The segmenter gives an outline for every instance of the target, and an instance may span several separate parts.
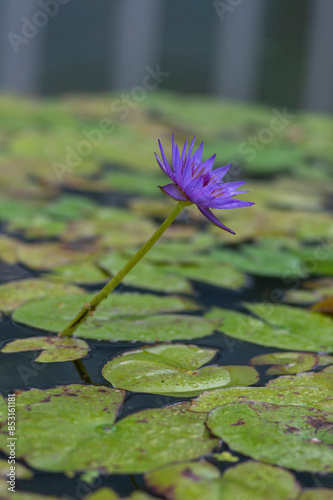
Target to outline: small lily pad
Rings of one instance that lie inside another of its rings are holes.
[[[207,425],[214,434],[222,439],[234,450],[262,461],[296,470],[315,472],[333,472],[333,439],[332,435],[333,423],[333,413],[316,409],[297,406],[285,406],[268,403],[262,403],[251,401],[240,403],[233,403],[222,406],[211,411],[207,420]]]
[[[58,362],[71,361],[85,357],[88,354],[89,348],[88,344],[84,340],[75,338],[47,337],[30,337],[32,338],[17,339],[7,344],[1,351],[5,353],[13,353],[20,352],[42,350],[43,352],[34,360],[37,362],[45,362],[43,363]]]
[[[30,280],[22,280],[0,284],[0,310],[7,312],[11,312],[31,299],[37,299],[50,296],[52,297],[57,296],[64,296],[74,294],[78,294],[83,291],[78,287],[73,285],[58,283],[41,279],[32,279]]]
[[[305,372],[311,370],[319,365],[319,356],[313,353],[283,352],[279,352],[275,353],[272,353],[256,356],[250,359],[250,365],[274,365],[266,371],[266,375],[274,375],[295,374]]]
[[[226,334],[238,339],[261,345],[270,346],[285,349],[289,349],[322,352],[333,350],[332,322],[330,318],[324,316],[318,313],[290,306],[264,303],[256,304],[245,304],[247,308],[259,318],[236,312],[218,308],[214,308],[205,316],[209,318],[219,318],[224,321],[222,329]]]
[[[228,462],[235,463],[239,461],[239,458],[236,456],[227,451],[225,451],[218,453],[214,453],[213,456],[216,460],[223,462]]]
[[[215,500],[233,500],[238,499],[253,500],[297,500],[301,488],[292,474],[285,470],[262,463],[250,461],[228,468],[221,477],[221,473],[218,468],[208,462],[202,461],[171,465],[146,474],[145,479],[147,483],[157,494],[165,496],[167,500],[200,500],[204,499]]]
[[[121,391],[101,386],[89,386],[76,384],[44,390],[34,389],[17,394],[16,399],[17,420],[21,423],[17,428],[17,436],[20,446],[17,450],[18,455],[34,468],[46,471],[68,473],[90,471],[98,471],[102,474],[133,474],[146,472],[174,461],[190,460],[211,452],[218,442],[207,430],[204,424],[206,414],[194,414],[187,411],[189,403],[182,403],[163,408],[144,410],[114,422],[125,393]],[[5,413],[0,434],[0,445],[2,450],[6,450],[8,433]]]
[[[305,380],[303,385],[292,381],[301,376],[295,377],[280,377],[277,379],[269,382],[267,387],[234,387],[207,392],[203,393],[196,399],[192,401],[190,411],[199,412],[208,412],[222,405],[247,401],[265,402],[277,405],[284,405],[301,406],[320,409],[329,409],[333,408],[333,397],[330,391],[322,386],[311,385],[311,379]]]
[[[210,366],[199,369],[204,364],[210,361],[218,351],[214,349],[204,349],[193,345],[175,344],[164,344],[127,352],[118,357],[111,360],[102,369],[103,376],[115,387],[137,392],[160,394],[185,397],[197,395],[201,392],[223,386],[230,382],[230,373],[221,366]]]

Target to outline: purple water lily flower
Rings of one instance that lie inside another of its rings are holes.
[[[155,154],[158,163],[162,170],[173,182],[164,186],[159,186],[163,193],[178,201],[188,201],[196,205],[203,215],[211,222],[217,226],[235,235],[235,233],[219,221],[211,211],[210,209],[231,209],[254,205],[254,203],[235,199],[236,195],[249,192],[247,191],[235,191],[246,181],[234,182],[223,182],[222,180],[231,165],[229,165],[212,170],[216,154],[202,163],[203,141],[196,151],[192,154],[195,138],[194,137],[186,153],[187,143],[186,139],[181,156],[173,135],[172,142],[172,166],[170,166],[166,158],[160,140],[159,143],[162,160]]]

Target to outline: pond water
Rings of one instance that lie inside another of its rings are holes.
[[[103,486],[115,491],[100,492],[100,498],[122,498],[140,491],[148,495],[136,499],[161,498],[190,499],[192,492],[208,491],[211,499],[234,498],[239,492],[232,477],[236,477],[249,499],[327,499],[333,496],[332,401],[333,338],[331,324],[333,285],[332,154],[333,121],[319,117],[297,116],[266,144],[260,144],[253,159],[240,152],[271,123],[272,110],[201,99],[160,94],[149,98],[123,122],[113,115],[114,129],[84,157],[79,157],[83,129],[95,133],[113,97],[70,97],[56,101],[0,99],[3,121],[0,125],[5,154],[0,160],[0,214],[2,225],[0,237],[1,393],[5,398],[16,390],[17,460],[29,470],[17,470],[16,493],[23,498],[91,498]],[[185,210],[162,239],[77,333],[72,345],[57,345],[57,335],[87,299],[104,285],[148,238],[175,205],[155,188],[165,180],[151,158],[158,138],[169,139],[173,130],[180,141],[194,133],[205,141],[204,158],[218,152],[218,166],[235,161],[229,180],[246,180],[250,192],[241,198],[256,202],[254,207],[219,212],[220,219],[237,232],[235,237],[207,223],[193,206]],[[6,478],[7,404],[2,400],[0,441],[1,477]],[[1,498],[11,496],[2,478]],[[67,154],[80,159],[69,167]],[[182,469],[167,469],[177,462]],[[315,304],[319,313],[308,309]]]

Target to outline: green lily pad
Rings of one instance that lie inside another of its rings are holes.
[[[310,378],[303,385],[292,381],[300,376],[297,377],[280,377],[277,379],[269,382],[267,387],[234,387],[207,392],[202,394],[196,399],[192,401],[190,411],[197,412],[208,412],[222,405],[247,401],[268,403],[276,405],[284,405],[301,406],[326,410],[333,409],[333,397],[331,392],[326,388],[313,384]]]
[[[27,243],[15,240],[15,246],[14,250],[16,257],[16,261],[24,264],[32,269],[41,270],[47,270],[83,261],[86,261],[96,249],[93,245],[80,245],[80,248],[75,248],[56,242]]]
[[[201,263],[198,258],[196,264],[189,264],[182,266],[170,266],[170,272],[174,273],[177,275],[183,276],[192,281],[198,281],[219,287],[223,287],[233,289],[237,289],[245,285],[245,278],[244,274],[227,264],[211,262],[209,256],[201,257]]]
[[[146,482],[157,494],[165,496],[167,500],[199,500],[203,499],[216,500],[233,500],[237,499],[258,500],[297,500],[301,488],[292,474],[285,470],[262,463],[251,461],[247,462],[228,468],[221,477],[221,473],[218,468],[207,462],[190,462],[168,466],[149,473],[145,475]]]
[[[122,340],[126,341],[151,342],[163,342],[175,340],[201,338],[212,334],[215,329],[221,324],[198,316],[165,314],[166,315],[142,316],[134,316],[121,320],[107,321],[99,316],[90,318],[80,326],[75,335],[85,338],[110,341]]]
[[[247,308],[259,318],[236,312],[218,308],[214,308],[205,316],[209,318],[219,318],[224,321],[222,329],[226,334],[238,339],[261,345],[270,346],[285,349],[289,349],[309,351],[333,351],[332,320],[318,313],[290,306],[264,303],[257,304],[245,304]]]
[[[239,461],[239,458],[236,456],[227,451],[225,451],[218,453],[214,453],[213,456],[217,461],[235,463]]]
[[[103,367],[102,374],[114,387],[121,388],[135,392],[143,392],[186,397],[196,395],[206,390],[223,386],[230,382],[230,373],[221,366],[210,366],[199,369],[202,365],[210,361],[217,353],[217,349],[204,349],[193,345],[175,344],[163,344],[158,346],[148,347],[133,351],[129,351],[110,361]]]
[[[332,500],[333,496],[333,491],[332,489],[320,488],[317,488],[313,489],[308,489],[304,490],[298,499],[299,500]]]
[[[28,480],[34,477],[34,472],[23,465],[19,463],[15,463],[15,474],[17,479],[23,479]],[[6,460],[0,459],[0,477],[7,479],[8,479],[7,475],[10,471],[10,464],[8,464],[8,460]]]
[[[325,388],[333,391],[333,373],[332,366],[326,368],[319,372],[312,373],[312,372],[307,373],[303,373],[293,377],[289,376],[283,376],[269,381],[268,384],[269,387],[294,387],[292,388],[300,387],[317,387],[322,389]]]
[[[73,294],[78,294],[83,291],[78,287],[73,285],[60,283],[39,279],[33,279],[29,280],[24,280],[5,283],[0,285],[0,310],[7,312],[11,312],[22,305],[26,302],[32,299],[37,299],[50,296],[65,296]]]
[[[108,275],[100,269],[93,263],[88,261],[89,262],[79,262],[56,268],[50,275],[52,278],[63,281],[67,281],[75,283],[89,284],[100,283],[106,282],[108,279]]]
[[[114,423],[119,408],[124,398],[124,392],[101,386],[69,385],[46,390],[34,389],[17,394],[16,399],[17,419],[20,423],[16,432],[20,445],[17,451],[19,457],[24,458],[25,462],[35,468],[51,472],[64,472],[68,474],[78,471],[97,471],[102,474],[119,473],[132,474],[146,472],[174,461],[190,460],[209,453],[217,444],[217,439],[213,438],[204,426],[205,414],[194,414],[187,411],[189,403],[182,403],[159,409],[150,409],[135,413]],[[2,450],[6,450],[8,433],[5,413],[0,434],[0,445]]]
[[[7,225],[8,232],[21,232],[27,238],[41,239],[45,238],[58,237],[66,230],[66,224],[62,221],[53,219],[50,216],[40,213],[32,217],[27,214],[23,215],[19,218],[12,219]]]
[[[263,245],[244,245],[240,251],[217,250],[212,253],[212,257],[223,262],[228,262],[238,269],[248,273],[261,276],[286,277],[286,270],[292,270],[294,276],[304,278],[308,275],[301,266],[302,262],[298,256],[290,252],[268,248]]]
[[[89,495],[84,497],[84,500],[158,500],[157,498],[150,495],[141,491],[136,491],[132,492],[129,496],[124,497],[120,497],[115,491],[110,488],[103,487]]]
[[[220,324],[215,321],[192,315],[160,314],[149,316],[149,314],[195,310],[199,308],[194,302],[188,299],[176,297],[159,297],[149,294],[127,293],[113,293],[104,301],[100,305],[94,316],[89,318],[77,329],[76,336],[104,340],[133,340],[151,342],[158,340],[165,341],[176,339],[201,337],[208,335]],[[49,331],[61,332],[83,306],[93,298],[94,294],[81,294],[79,295],[70,295],[64,298],[55,297],[32,301],[18,308],[13,315],[14,321]]]
[[[32,338],[17,339],[7,344],[0,352],[10,353],[40,350],[44,351],[33,361],[46,363],[57,362],[71,361],[85,357],[88,354],[89,348],[88,344],[84,340],[75,338],[45,337],[30,337]]]
[[[314,472],[333,472],[333,413],[312,408],[297,406],[285,406],[268,403],[246,401],[242,403],[233,403],[222,406],[211,411],[207,420],[207,425],[214,435],[219,436],[233,449],[258,460],[296,470]]]
[[[319,365],[319,356],[313,353],[289,352],[279,352],[275,353],[272,353],[256,356],[250,359],[250,365],[274,365],[266,371],[266,375],[274,375],[295,374],[305,372],[313,369]]]
[[[180,276],[177,276],[168,272],[165,266],[154,266],[145,261],[141,262],[124,278],[123,283],[125,284],[150,290],[162,291],[172,293],[189,293],[193,290],[186,279]],[[109,272],[111,276],[115,275],[128,261],[128,258],[119,254],[113,253],[99,260],[99,266]]]

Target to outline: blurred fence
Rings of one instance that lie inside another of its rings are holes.
[[[71,91],[102,91],[120,88],[131,88],[141,83],[148,65],[154,69],[168,72],[169,76],[162,84],[163,88],[187,92],[212,93],[235,99],[260,101],[272,104],[329,112],[333,112],[333,0],[327,0],[223,0],[117,0],[0,0],[0,89],[15,92],[50,94]]]

